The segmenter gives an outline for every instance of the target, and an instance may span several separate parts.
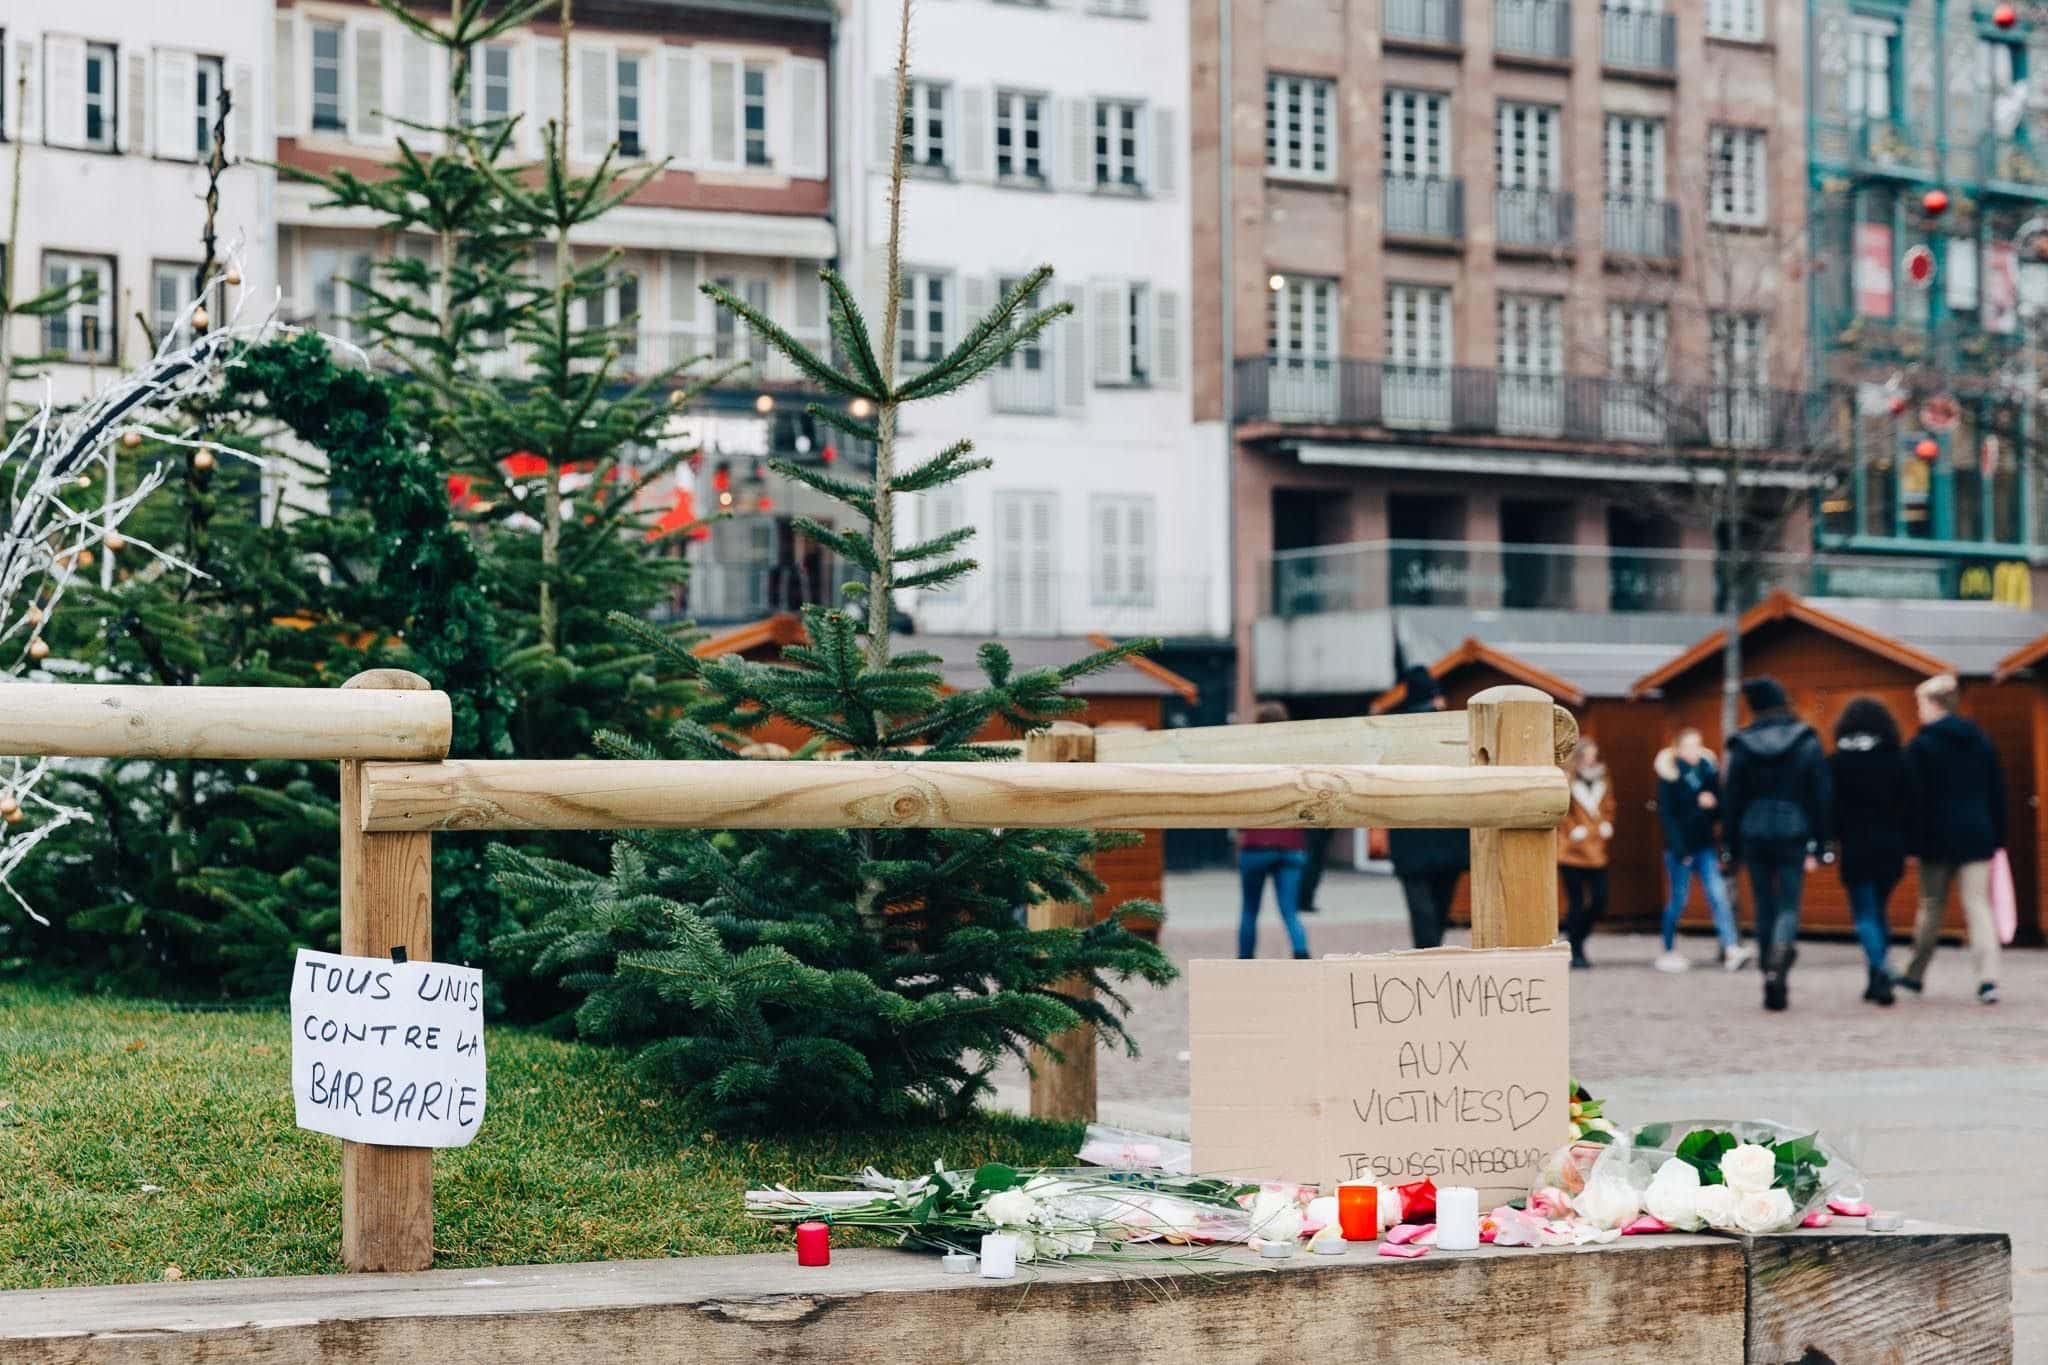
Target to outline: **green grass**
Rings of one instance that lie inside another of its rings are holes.
[[[287,1020],[281,1011],[190,1013],[159,1004],[0,986],[0,1289],[157,1280],[173,1265],[187,1278],[339,1272],[339,1141],[294,1127]],[[487,1032],[490,1107],[476,1142],[436,1156],[436,1266],[449,1267],[750,1252],[789,1247],[787,1228],[745,1220],[741,1194],[750,1185],[779,1182],[810,1189],[872,1163],[893,1174],[998,1159],[1018,1164],[1071,1164],[1080,1127],[993,1116],[932,1129],[755,1140],[711,1136],[671,1096],[632,1077],[614,1053],[505,1028]]]

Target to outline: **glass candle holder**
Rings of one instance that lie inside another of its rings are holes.
[[[1340,1231],[1347,1241],[1371,1241],[1377,1238],[1379,1231],[1378,1190],[1375,1183],[1368,1181],[1341,1182],[1337,1189],[1338,1223]]]

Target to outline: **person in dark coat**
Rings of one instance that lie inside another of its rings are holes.
[[[1889,939],[1888,900],[1905,872],[1908,775],[1897,724],[1885,704],[1871,696],[1858,696],[1849,702],[1834,727],[1834,751],[1829,761],[1833,799],[1832,826],[1839,842],[1838,872],[1851,907],[1857,935],[1866,956],[1869,977],[1864,999],[1888,1007],[1896,999],[1886,959]]]
[[[1920,859],[1921,902],[1916,920],[1912,958],[1898,984],[1918,993],[1923,989],[1924,974],[1934,954],[1951,884],[1960,889],[1970,950],[1975,963],[1980,1003],[1996,1003],[1999,947],[1990,900],[1991,857],[2006,843],[2006,804],[2001,770],[1995,749],[1980,728],[1955,712],[1960,692],[1955,678],[1945,675],[1926,680],[1915,690],[1921,726],[1905,753],[1912,803],[1908,832],[1909,850]]]
[[[1663,951],[1653,964],[1661,972],[1689,971],[1691,961],[1677,950],[1676,937],[1692,879],[1696,876],[1707,899],[1726,970],[1739,972],[1753,954],[1740,943],[1731,897],[1720,866],[1717,827],[1719,817],[1720,777],[1714,754],[1704,747],[1699,729],[1687,727],[1653,759],[1653,769],[1657,779],[1657,811],[1664,839],[1664,862],[1671,890],[1661,921]]]
[[[1440,947],[1459,880],[1470,865],[1470,831],[1459,829],[1389,829],[1388,834],[1389,855],[1406,900],[1415,948]],[[1416,713],[1446,709],[1441,689],[1425,665],[1414,665],[1403,674],[1404,694],[1400,713]]]
[[[1724,832],[1730,856],[1748,869],[1765,974],[1764,1008],[1783,1011],[1788,1005],[1788,977],[1795,958],[1804,876],[1815,869],[1826,848],[1831,801],[1827,763],[1819,735],[1791,712],[1785,690],[1772,678],[1754,678],[1742,684],[1742,694],[1753,719],[1728,740],[1723,806]]]

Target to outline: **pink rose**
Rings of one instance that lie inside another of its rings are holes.
[[[1528,1212],[1541,1218],[1552,1219],[1567,1217],[1572,1211],[1570,1198],[1563,1189],[1553,1186],[1546,1186],[1533,1191],[1527,1202]]]

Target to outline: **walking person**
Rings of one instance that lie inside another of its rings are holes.
[[[1311,956],[1305,931],[1298,914],[1300,889],[1307,856],[1303,829],[1249,829],[1240,831],[1238,861],[1242,896],[1237,956],[1245,960],[1256,956],[1258,919],[1267,879],[1272,881],[1276,904],[1295,959],[1306,959]],[[1281,702],[1260,702],[1254,717],[1258,723],[1285,721],[1289,714]]]
[[[1652,761],[1657,780],[1657,809],[1664,840],[1663,859],[1671,891],[1660,923],[1664,950],[1652,965],[1658,970],[1671,973],[1688,971],[1693,963],[1676,948],[1677,927],[1686,905],[1692,880],[1696,877],[1707,900],[1726,971],[1738,971],[1752,958],[1752,951],[1740,942],[1729,889],[1721,869],[1716,829],[1719,817],[1720,776],[1713,753],[1705,748],[1699,729],[1686,727]]]
[[[1406,901],[1415,948],[1438,947],[1442,942],[1459,880],[1470,865],[1470,838],[1468,830],[1460,829],[1389,829],[1388,837],[1389,854]],[[1426,666],[1413,665],[1403,673],[1404,698],[1399,711],[1409,713],[1444,710],[1446,705],[1439,685]]]
[[[1882,1006],[1892,1006],[1895,996],[1887,961],[1889,934],[1888,901],[1904,872],[1907,843],[1907,766],[1896,721],[1881,700],[1860,695],[1850,701],[1834,727],[1834,750],[1829,761],[1833,800],[1832,823],[1839,844],[1838,872],[1850,904],[1856,932],[1866,957],[1868,982],[1863,999]]]
[[[1830,813],[1829,775],[1822,743],[1813,728],[1793,714],[1782,686],[1765,676],[1744,682],[1741,690],[1752,720],[1729,739],[1724,787],[1724,833],[1731,856],[1747,867],[1756,914],[1756,939],[1763,957],[1765,1010],[1783,1011],[1789,1004],[1789,973],[1795,961],[1804,876],[1817,868],[1827,842],[1827,820]]]
[[[1558,860],[1568,907],[1565,925],[1574,970],[1591,967],[1584,951],[1585,940],[1605,910],[1608,891],[1609,841],[1613,838],[1616,803],[1606,767],[1600,762],[1597,741],[1582,734],[1566,767],[1570,785],[1570,803],[1558,830],[1559,841]]]
[[[1982,1004],[1996,1004],[1999,946],[1990,899],[1991,858],[2006,842],[2006,806],[2001,769],[1995,750],[1979,726],[1955,713],[1960,693],[1955,677],[1944,675],[1925,680],[1915,691],[1921,727],[1904,752],[1910,790],[1909,851],[1918,856],[1921,897],[1910,962],[1897,984],[1920,994],[1926,971],[1934,954],[1951,884],[1960,889],[1969,946],[1978,978],[1977,997]]]
[[[1300,895],[1299,913],[1305,915],[1321,913],[1317,899],[1327,865],[1331,845],[1336,831],[1327,827],[1318,826],[1304,830],[1305,846],[1305,863]]]

